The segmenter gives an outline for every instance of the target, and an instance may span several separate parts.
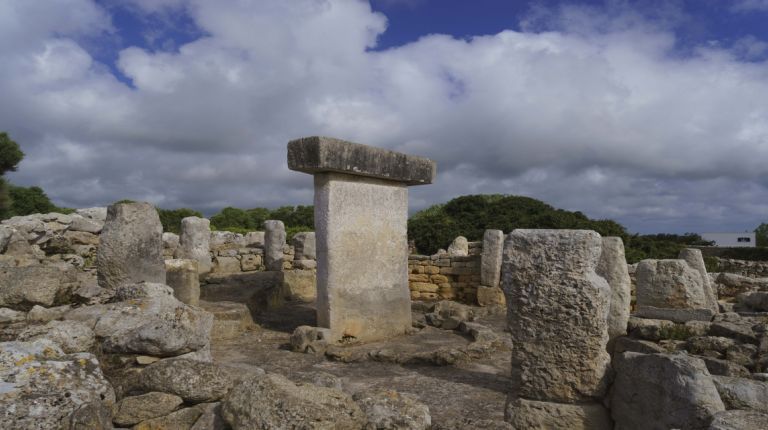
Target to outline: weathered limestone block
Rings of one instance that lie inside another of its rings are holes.
[[[176,395],[159,392],[152,392],[137,396],[127,397],[121,400],[115,405],[113,422],[120,426],[130,426],[146,420],[166,415],[172,412],[183,404],[183,399]]]
[[[236,257],[218,256],[213,258],[213,273],[237,273],[242,270],[241,261]]]
[[[506,237],[502,270],[502,286],[507,300],[509,328],[512,335],[512,362],[510,403],[520,398],[565,403],[589,401],[602,396],[606,388],[606,374],[611,360],[605,348],[608,341],[607,320],[610,302],[610,288],[607,282],[595,272],[601,253],[602,243],[600,235],[593,231],[579,230],[515,230]]]
[[[66,354],[54,343],[46,339],[41,339],[30,342],[0,342],[0,396],[0,429],[51,429],[68,428],[73,414],[77,414],[80,422],[84,417],[78,411],[90,404],[109,408],[115,401],[114,391],[102,373],[99,363],[95,356],[88,353]]]
[[[232,389],[222,402],[222,414],[227,423],[236,429],[245,428],[260,429],[275,428],[358,430],[362,428],[366,422],[365,415],[349,395],[333,388],[320,387],[309,384],[295,384],[283,376],[276,374],[268,374],[251,377]]]
[[[436,165],[433,161],[423,157],[414,156],[332,138],[314,136],[291,141],[288,145],[288,165],[290,169],[311,174],[326,172],[336,172],[381,179],[412,185],[431,184],[436,174]]]
[[[728,409],[751,409],[763,412],[768,414],[768,383],[739,377],[717,376],[713,376],[712,378],[722,401]]]
[[[162,227],[157,211],[150,203],[117,203],[109,206],[106,221],[100,237],[100,242],[97,254],[98,283],[104,288],[114,289],[123,284],[140,282],[144,281],[149,282],[165,283],[165,272],[163,256]]]
[[[314,232],[301,232],[294,235],[292,242],[294,249],[294,260],[316,260],[316,238]]]
[[[420,402],[416,396],[391,390],[379,389],[377,390],[368,390],[356,393],[353,398],[366,416],[367,424],[365,428],[378,429],[396,429],[425,430],[431,428],[431,417],[429,409],[426,405]]]
[[[596,270],[597,274],[605,278],[611,289],[610,310],[608,316],[608,329],[609,339],[612,340],[627,333],[627,324],[629,319],[631,296],[631,280],[628,272],[623,242],[620,237],[602,237],[602,251],[599,263]]]
[[[236,374],[232,369],[216,364],[183,359],[165,359],[152,364],[145,368],[140,375],[140,383],[144,390],[151,392],[160,392],[169,393],[181,397],[184,401],[192,403],[211,402],[219,400],[226,394],[237,380]]]
[[[768,428],[768,414],[749,410],[729,410],[716,413],[708,429],[709,430],[745,430],[764,429]]]
[[[95,234],[99,234],[103,228],[104,222],[103,220],[95,220],[78,215],[71,215],[71,222],[69,226],[68,231],[84,232]]]
[[[512,424],[515,429],[547,429],[570,430],[611,430],[612,426],[608,412],[603,405],[596,403],[568,404],[519,399],[507,404],[505,419]]]
[[[692,267],[684,260],[666,259],[668,260],[643,260],[638,264],[636,272],[636,293],[637,315],[652,318],[663,318],[657,309],[696,310],[702,310],[711,317],[716,312],[711,309],[710,299],[706,291],[703,278],[700,272]],[[671,315],[679,320],[683,321],[687,318],[684,314],[678,317]]]
[[[4,253],[15,231],[11,227],[0,225],[0,254]]]
[[[481,257],[481,285],[489,287],[498,287],[500,282],[504,236],[502,230],[485,230],[483,240],[483,247]]]
[[[59,304],[66,303],[77,285],[76,271],[73,266],[63,263],[62,264],[43,266],[35,265],[24,267],[6,267],[0,266],[0,307],[8,307],[19,310],[29,310],[35,305],[49,307]]]
[[[706,429],[715,413],[725,410],[712,378],[702,360],[683,354],[642,354],[627,352],[617,355],[614,362],[616,377],[612,388],[611,403],[611,413],[617,428],[629,430],[652,429]]]
[[[176,252],[176,258],[183,259],[190,259],[198,261],[198,269],[200,274],[205,274],[211,271],[212,265],[210,251],[210,240],[211,236],[210,223],[208,219],[196,217],[184,217],[181,222],[181,232],[179,240],[179,247]]]
[[[406,333],[411,325],[410,299],[407,278],[407,189],[404,184],[335,173],[315,175],[315,219],[321,221],[317,226],[317,253],[318,325],[332,329],[334,339],[352,337],[362,341],[376,340]]]
[[[199,273],[198,267],[199,261],[192,259],[171,259],[165,261],[167,283],[173,290],[174,296],[180,301],[186,304],[195,306],[199,305],[200,292]]]
[[[278,220],[268,220],[264,222],[265,228],[265,242],[264,257],[266,269],[270,271],[281,271],[283,266],[284,256],[283,249],[286,242],[286,234],[283,222]]]
[[[708,309],[711,309],[715,313],[719,313],[717,292],[707,272],[701,250],[697,249],[688,248],[680,251],[678,258],[684,260],[688,265],[696,270],[701,274],[703,283],[704,291],[708,305]]]
[[[256,247],[260,248],[264,246],[265,242],[265,232],[259,231],[255,231],[253,232],[249,232],[245,234],[244,238],[245,242],[245,246],[250,247],[256,248]]]
[[[47,339],[54,342],[66,353],[71,353],[90,352],[95,343],[95,336],[93,330],[85,324],[77,321],[52,321],[44,325],[31,325],[18,334],[17,340],[22,341],[32,341],[38,339]]]
[[[431,183],[436,171],[435,163],[427,159],[328,138],[312,137],[289,142],[288,147],[288,163],[290,169],[314,174],[317,269],[317,320],[319,326],[330,328],[333,340],[352,338],[361,341],[371,341],[406,333],[411,327],[410,295],[407,277],[408,248],[407,239],[407,185]]]
[[[449,246],[447,251],[449,256],[468,256],[468,242],[466,238],[462,236],[457,236],[454,240]]]
[[[75,211],[78,215],[94,220],[104,222],[106,221],[108,209],[107,207],[93,207],[91,208],[86,208],[78,209]]]
[[[485,307],[494,306],[505,306],[506,303],[505,298],[503,291],[500,287],[489,287],[481,285],[477,287],[477,299],[478,305]]]

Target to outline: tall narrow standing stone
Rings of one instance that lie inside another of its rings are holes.
[[[607,412],[594,400],[604,395],[610,358],[606,350],[608,340],[607,319],[609,308],[610,287],[606,281],[595,272],[601,253],[602,241],[597,232],[580,230],[514,230],[506,239],[503,258],[502,287],[507,297],[509,330],[512,336],[512,359],[511,382],[506,417],[512,423],[557,422],[558,416],[570,422],[560,422],[560,428],[608,428]],[[530,414],[554,414],[549,421]],[[546,406],[531,407],[530,401],[547,402]],[[596,413],[604,418],[595,419]]]
[[[316,260],[316,237],[314,232],[301,232],[294,235],[292,242],[294,249],[294,260]]]
[[[483,242],[483,248],[481,258],[481,285],[491,287],[498,287],[500,282],[504,236],[502,230],[489,230],[484,231]]]
[[[167,284],[174,290],[174,296],[180,301],[188,305],[199,306],[200,293],[198,261],[191,259],[171,259],[165,261]]]
[[[627,266],[623,241],[618,237],[602,237],[602,252],[596,272],[607,281],[611,289],[610,308],[608,316],[608,332],[610,341],[627,333],[627,325],[630,313],[631,295],[631,281]],[[609,346],[609,351],[613,349]]]
[[[699,249],[686,248],[680,251],[678,258],[686,261],[688,265],[697,270],[702,276],[704,291],[707,298],[708,308],[712,310],[714,313],[718,313],[719,309],[718,299],[716,291],[711,282],[708,274],[706,268],[702,253]]]
[[[319,325],[330,329],[332,341],[344,339],[371,341],[406,333],[412,325],[407,274],[407,186],[432,183],[436,168],[431,160],[329,138],[313,137],[293,141],[288,144],[288,163],[290,169],[315,174],[315,220],[317,263],[317,317]]]
[[[96,261],[99,285],[105,288],[113,289],[124,283],[137,283],[142,281],[158,283],[166,283],[163,255],[162,226],[156,210],[151,204],[142,202],[116,203],[108,207],[104,228],[100,235]]]
[[[265,258],[265,265],[268,271],[282,271],[284,256],[283,249],[286,242],[286,234],[283,222],[278,220],[268,220],[264,222],[265,230],[265,248],[264,252]]]
[[[199,274],[205,274],[210,272],[212,267],[212,263],[210,251],[210,222],[208,219],[196,217],[184,217],[181,222],[181,232],[179,240],[179,247],[176,253],[176,258],[197,260],[198,265]]]

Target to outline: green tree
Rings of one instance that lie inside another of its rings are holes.
[[[754,231],[756,235],[756,246],[761,247],[768,247],[768,223],[761,223]]]
[[[183,218],[192,216],[199,217],[203,217],[200,212],[187,208],[182,208],[170,210],[158,208],[157,210],[164,232],[169,232],[179,234],[181,229],[181,221]]]
[[[17,143],[10,138],[6,132],[0,132],[0,219],[4,219],[10,216],[12,201],[9,192],[9,185],[3,176],[10,171],[15,171],[18,165],[25,155],[20,149]]]
[[[28,187],[23,187],[10,185],[9,190],[11,199],[10,216],[20,216],[38,213],[63,212],[71,212],[71,210],[59,208],[53,204],[45,193],[41,188],[36,186]]]
[[[211,223],[215,229],[224,230],[234,228],[250,231],[258,230],[262,227],[255,224],[253,219],[248,212],[242,209],[231,207],[226,207],[219,213],[210,218]]]

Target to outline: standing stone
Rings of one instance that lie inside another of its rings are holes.
[[[611,414],[616,423],[616,429],[636,430],[647,429],[706,429],[715,414],[725,409],[712,378],[705,365],[701,359],[682,354],[642,354],[631,352],[617,354],[614,363],[616,375],[611,392]]]
[[[205,274],[210,272],[212,267],[212,262],[210,252],[210,238],[211,236],[210,223],[208,219],[196,217],[184,217],[181,222],[181,231],[179,243],[179,247],[176,254],[176,258],[183,259],[192,259],[198,261],[198,269],[200,274]]]
[[[265,266],[268,271],[282,271],[284,255],[283,249],[286,242],[286,234],[283,222],[278,220],[268,220],[264,222],[265,230]]]
[[[314,232],[301,232],[294,235],[292,242],[294,249],[294,260],[316,260],[316,238]]]
[[[467,256],[469,251],[468,242],[466,238],[462,236],[457,236],[454,240],[449,246],[447,251],[449,256]]]
[[[700,272],[690,266],[686,261],[674,259],[656,260],[642,260],[638,265],[636,271],[636,314],[641,317],[663,319],[679,322],[685,322],[689,320],[710,320],[714,313],[710,306],[710,301],[705,291],[704,281]]]
[[[165,261],[167,283],[173,290],[173,295],[180,301],[188,305],[199,306],[200,291],[198,261],[190,259],[171,259]]]
[[[288,144],[288,163],[290,169],[314,174],[315,194],[314,198],[317,263],[317,318],[319,326],[331,329],[331,341],[346,339],[371,341],[407,333],[411,326],[410,294],[408,284],[407,204],[408,200],[407,185],[430,184],[435,176],[436,165],[430,160],[329,138],[313,137],[293,141]]]
[[[537,418],[520,416],[524,414],[558,410],[556,406],[531,408],[515,407],[524,399],[544,402],[586,405],[605,394],[610,357],[605,349],[608,341],[607,319],[610,303],[610,288],[607,282],[595,272],[601,254],[602,244],[600,235],[594,231],[576,230],[516,230],[508,235],[504,247],[502,273],[502,286],[507,298],[509,332],[512,336],[512,359],[511,384],[508,401],[507,418],[515,417],[514,422],[547,421]],[[595,423],[595,409],[604,415],[608,413],[595,402],[590,414],[568,413],[574,422],[564,423],[562,428],[585,428],[587,419]]]
[[[596,270],[597,274],[603,277],[608,283],[611,289],[610,310],[608,316],[608,332],[610,341],[620,336],[626,335],[630,311],[631,293],[631,281],[627,266],[623,241],[618,237],[603,237],[602,242],[602,251],[599,263]]]
[[[678,258],[686,261],[688,265],[698,271],[702,276],[704,292],[707,299],[708,307],[710,309],[715,313],[719,312],[718,300],[716,291],[710,280],[701,251],[698,249],[687,248],[680,251]]]
[[[481,285],[489,287],[498,287],[500,282],[504,236],[502,230],[485,230],[483,238],[483,248],[481,258]]]
[[[142,202],[131,203],[116,203],[108,207],[106,220],[100,238],[96,262],[99,285],[104,288],[114,289],[123,284],[130,283],[147,282],[166,283],[163,255],[162,226],[156,210],[151,204]]]

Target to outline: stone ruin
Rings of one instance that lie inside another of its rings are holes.
[[[447,249],[432,256],[408,255],[405,226],[408,186],[432,181],[435,165],[428,160],[326,138],[309,138],[289,143],[289,166],[315,175],[317,232],[297,234],[289,244],[281,221],[268,221],[264,231],[244,235],[211,231],[207,219],[183,219],[181,235],[163,233],[155,210],[146,203],[122,203],[65,214],[41,214],[4,220],[0,225],[0,428],[109,429],[113,428],[244,429],[256,428],[421,429],[768,429],[768,270],[765,265],[721,259],[720,267],[736,273],[707,273],[700,250],[688,249],[672,260],[647,260],[627,266],[621,239],[581,230],[486,230],[481,243],[458,238]]]

